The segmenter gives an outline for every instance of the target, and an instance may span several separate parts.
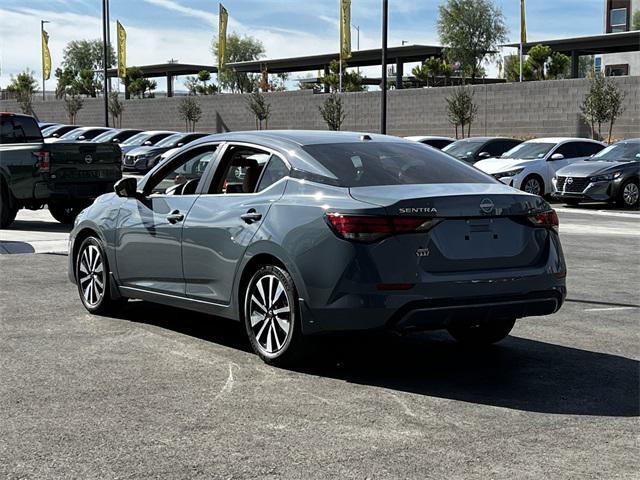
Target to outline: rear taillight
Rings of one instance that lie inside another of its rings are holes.
[[[398,234],[425,231],[433,227],[437,220],[430,218],[404,217],[388,216],[365,216],[335,213],[331,213],[326,216],[327,222],[335,233],[339,236],[347,240],[363,242],[367,243],[376,241],[386,237]]]
[[[557,231],[559,227],[559,219],[557,214],[555,210],[550,210],[550,211],[533,215],[528,217],[529,221],[536,227],[542,227],[556,230]]]
[[[32,154],[37,158],[36,167],[41,173],[50,173],[50,152],[46,151],[37,151]]]

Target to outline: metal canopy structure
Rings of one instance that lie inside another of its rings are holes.
[[[331,62],[339,59],[339,52],[334,53],[281,59],[267,59],[254,61],[230,63],[226,65],[239,73],[260,73],[266,70],[269,74],[322,70],[327,73]],[[441,57],[443,53],[443,47],[439,46],[417,45],[400,46],[387,49],[387,62],[396,64],[396,88],[402,88],[402,80],[404,72],[404,63],[421,62],[430,57]],[[349,67],[381,66],[382,49],[371,49],[352,52],[352,58],[347,61]]]
[[[525,43],[523,47],[525,55],[533,47],[540,44],[548,46],[555,52],[559,52],[567,55],[571,57],[571,75],[573,79],[578,77],[579,56],[614,53],[640,51],[640,31],[630,31],[589,36],[547,40]],[[519,43],[505,44],[503,47],[508,47],[519,48]]]
[[[203,65],[172,63],[151,65],[137,66],[141,71],[144,77],[149,78],[166,77],[167,81],[167,97],[173,97],[173,78],[177,76],[192,75],[196,75],[201,71],[205,70],[211,73],[217,73],[217,67],[209,65]],[[113,68],[107,71],[107,75],[111,78],[117,76],[117,69]]]

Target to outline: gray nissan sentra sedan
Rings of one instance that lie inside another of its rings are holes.
[[[474,344],[494,343],[507,336],[518,318],[555,313],[564,302],[566,269],[559,238],[557,215],[541,197],[518,191],[437,150],[395,137],[343,132],[267,131],[222,134],[205,137],[181,149],[138,181],[129,177],[116,184],[115,193],[103,195],[79,215],[70,238],[70,279],[77,284],[81,303],[93,314],[110,314],[131,297],[243,321],[253,350],[267,363],[284,364],[297,360],[311,336],[325,332],[383,329],[405,332],[445,328],[459,341]]]

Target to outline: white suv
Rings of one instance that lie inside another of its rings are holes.
[[[498,179],[506,184],[533,194],[542,195],[553,192],[552,180],[557,170],[572,163],[586,159],[605,148],[604,144],[594,140],[578,138],[540,138],[525,142],[504,153],[501,157],[478,161],[474,166]]]

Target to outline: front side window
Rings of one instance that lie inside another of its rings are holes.
[[[604,147],[600,144],[589,142],[583,142],[578,144],[579,152],[580,156],[589,157],[601,151]]]
[[[475,183],[494,183],[493,179],[468,164],[451,159],[451,157],[433,149],[426,149],[419,144],[401,143],[384,143],[369,142],[359,143],[318,144],[305,146],[302,148],[337,179],[329,182],[345,187],[356,187],[413,184]]]
[[[468,141],[457,141],[447,146],[442,150],[451,155],[461,160],[468,159],[472,159],[476,154],[479,150],[485,143],[484,141]]]
[[[577,158],[582,156],[579,148],[577,143],[573,142],[569,142],[562,145],[553,153],[556,154],[562,154],[565,159]]]
[[[181,156],[166,169],[162,169],[158,174],[157,179],[152,180],[150,184],[145,187],[145,191],[153,195],[185,195],[194,193],[207,167],[215,157],[215,151],[218,146],[208,146],[205,151],[200,150],[196,153],[189,152]]]

